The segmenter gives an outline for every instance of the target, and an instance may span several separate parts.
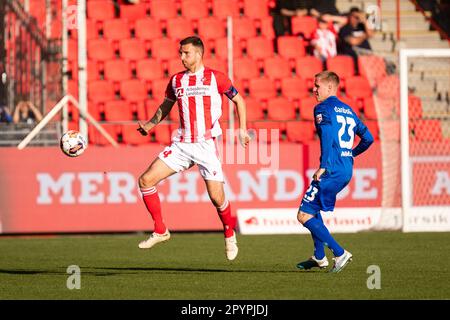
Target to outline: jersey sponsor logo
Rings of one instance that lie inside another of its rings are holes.
[[[350,115],[352,115],[352,113],[350,109],[345,108],[341,107],[336,107],[335,105],[334,110],[334,111],[338,113],[342,113]]]
[[[352,156],[352,151],[342,151],[341,153],[341,157],[352,157],[353,155]]]
[[[316,123],[320,124],[321,123],[323,119],[322,114],[317,114],[315,118],[316,118]]]
[[[176,88],[176,97],[179,98],[183,96],[184,94],[184,88]]]

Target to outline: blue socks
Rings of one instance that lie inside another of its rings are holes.
[[[340,256],[344,253],[344,249],[335,241],[324,224],[320,214],[318,216],[310,219],[303,225],[311,232],[314,242],[315,248],[315,258],[319,259],[323,258],[325,255],[323,247],[324,244],[328,246],[335,256]],[[323,254],[322,256],[317,256],[316,251],[318,251],[318,255]],[[316,239],[318,240],[316,243]]]
[[[324,258],[325,256],[325,252],[324,243],[312,233],[311,234],[314,244],[314,255],[316,259],[320,260]],[[323,225],[323,221],[320,213],[319,213],[312,219],[318,219]]]

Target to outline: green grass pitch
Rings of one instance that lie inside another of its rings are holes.
[[[72,235],[49,237],[0,237],[0,299],[164,299],[211,300],[220,299],[231,300],[264,299],[283,300],[318,299],[450,299],[450,233],[428,233],[369,232],[353,234],[336,234],[335,238],[353,253],[354,259],[340,274],[330,274],[325,271],[298,271],[295,264],[312,254],[312,242],[309,235],[284,235],[238,236],[239,255],[234,262],[226,261],[222,233],[173,233],[171,240],[150,250],[137,249],[137,243],[148,236],[141,234],[98,235]],[[79,265],[81,272],[81,289],[68,290],[66,284],[69,275],[66,268],[71,265]],[[381,273],[381,289],[370,289],[366,285],[371,274],[367,272],[370,265],[379,266]],[[327,248],[327,255],[331,262],[331,253]]]

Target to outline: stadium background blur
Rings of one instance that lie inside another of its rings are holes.
[[[80,158],[68,159],[57,149],[65,112],[57,115],[23,151],[15,148],[36,124],[0,123],[0,187],[1,193],[0,232],[7,235],[110,232],[138,232],[152,230],[152,224],[139,197],[136,184],[137,176],[170,140],[171,132],[178,127],[177,108],[146,138],[136,132],[137,120],[148,120],[162,101],[169,77],[182,69],[178,54],[178,40],[197,33],[205,43],[205,65],[232,75],[236,87],[244,95],[247,106],[248,128],[256,130],[253,153],[257,154],[255,163],[240,163],[232,157],[224,166],[234,212],[244,209],[238,225],[243,234],[300,233],[302,228],[295,220],[296,207],[318,162],[319,146],[314,130],[312,84],[314,74],[326,69],[337,72],[342,80],[339,98],[353,107],[375,136],[376,144],[355,163],[355,178],[337,202],[337,208],[352,208],[326,220],[332,230],[344,233],[378,229],[398,230],[402,229],[400,169],[400,112],[399,49],[404,48],[449,48],[449,1],[336,0],[336,8],[344,15],[353,6],[367,13],[376,33],[369,40],[372,51],[359,50],[357,63],[349,56],[338,55],[323,62],[314,56],[311,42],[318,20],[309,16],[293,16],[291,34],[275,37],[273,19],[276,3],[268,0],[142,0],[132,3],[121,0],[86,0],[86,29],[87,79],[85,83],[79,78],[77,12],[77,1],[67,0],[67,10],[62,12],[62,0],[6,0],[0,5],[1,25],[0,69],[1,79],[0,104],[12,111],[20,101],[31,101],[45,115],[68,93],[78,101],[80,85],[87,88],[87,110],[118,143],[120,148],[115,148],[89,123],[89,148]],[[411,75],[408,94],[410,143],[441,150],[447,156],[450,136],[449,58],[443,61],[417,60],[410,68]],[[207,201],[204,185],[195,169],[167,180],[160,187],[164,215],[172,231],[220,231],[221,225]],[[430,200],[428,196],[437,182],[428,177],[436,167],[417,173],[414,183],[423,186],[415,191],[414,204],[448,206],[450,202],[450,187],[443,187]],[[67,107],[68,129],[79,129],[80,112],[70,101]],[[232,62],[228,59],[227,16],[232,17]],[[228,101],[224,98],[224,112],[220,123],[225,131],[231,125]],[[437,222],[429,231],[439,231],[439,220],[446,229],[449,223],[444,216],[421,219]],[[267,162],[262,147],[266,142],[278,159]],[[63,49],[62,20],[67,22],[67,58]],[[278,129],[277,136],[268,135],[259,129]],[[223,160],[228,153],[239,152],[224,148]],[[380,220],[388,221],[380,227]]]

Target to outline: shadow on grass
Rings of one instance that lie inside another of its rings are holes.
[[[81,274],[85,275],[100,276],[109,276],[129,274],[138,274],[146,272],[171,274],[188,273],[269,273],[267,274],[294,273],[304,274],[325,272],[322,270],[312,270],[304,271],[293,269],[295,270],[281,270],[233,269],[207,268],[184,268],[162,267],[87,267],[80,266]],[[24,269],[0,269],[0,274],[21,275],[50,275],[67,276],[71,274],[66,272],[66,267],[62,267],[61,271],[50,270]],[[111,270],[109,271],[95,271],[97,270]]]
[[[90,269],[115,270],[126,270],[144,272],[161,271],[178,273],[182,272],[205,273],[275,273],[309,273],[324,272],[319,270],[311,270],[307,271],[295,270],[276,270],[238,269],[230,269],[208,268],[183,268],[161,267],[93,267]]]

